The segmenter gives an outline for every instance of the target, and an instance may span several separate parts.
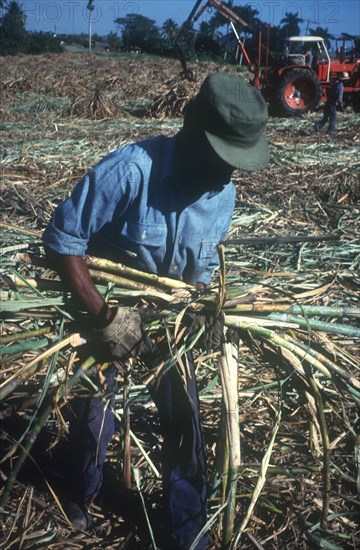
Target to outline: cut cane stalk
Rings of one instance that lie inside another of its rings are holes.
[[[236,347],[231,344],[224,344],[223,349],[224,353],[218,359],[221,378],[221,382],[223,391],[224,409],[226,416],[227,436],[229,448],[227,491],[226,499],[227,503],[224,516],[223,539],[223,547],[228,548],[233,535],[234,527],[238,469],[241,460],[240,455],[240,437],[239,420],[238,397],[238,372],[237,351]]]

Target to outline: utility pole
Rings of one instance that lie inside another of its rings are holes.
[[[87,3],[87,8],[89,12],[89,28],[88,26],[89,32],[89,52],[91,55],[92,49],[92,13],[94,9],[94,0],[89,0],[88,5]]]

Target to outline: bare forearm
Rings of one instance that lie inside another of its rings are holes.
[[[82,257],[56,254],[52,251],[48,251],[48,256],[51,262],[69,291],[73,294],[98,325],[106,324],[111,319],[112,313],[110,309],[106,305],[103,298],[96,288],[90,276],[87,266]]]
[[[97,290],[91,278],[87,267],[82,257],[68,256],[63,256],[61,259],[61,266],[59,270],[59,274],[69,290],[75,295],[92,317],[97,317],[104,305],[104,300]]]

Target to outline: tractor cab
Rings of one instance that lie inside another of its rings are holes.
[[[319,63],[322,67],[322,80],[330,81],[330,64],[331,62],[329,53],[323,38],[319,36],[294,36],[286,39],[283,57],[283,64],[286,66],[300,65],[310,67],[318,75]]]
[[[286,66],[299,65],[310,68],[316,75],[319,80],[323,83],[330,83],[330,74],[332,71],[332,61],[324,39],[319,36],[294,36],[286,39],[284,63]]]

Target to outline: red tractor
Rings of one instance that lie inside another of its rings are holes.
[[[270,102],[279,113],[292,116],[300,115],[316,107],[326,100],[326,93],[331,84],[331,80],[337,75],[342,79],[344,86],[344,93],[346,101],[352,104],[357,111],[359,106],[360,90],[360,58],[355,56],[354,48],[337,50],[335,57],[331,57],[326,46],[325,40],[321,37],[315,36],[295,36],[287,39],[285,52],[279,67],[268,70],[266,78],[260,76],[260,86]]]
[[[355,110],[359,110],[360,104],[360,59],[359,52],[355,53],[355,47],[351,37],[341,39],[342,46],[338,47],[335,55],[330,56],[324,38],[315,36],[296,36],[288,38],[286,42],[286,47],[280,62],[275,66],[269,67],[269,49],[270,27],[268,25],[266,45],[263,45],[262,32],[258,32],[257,58],[255,62],[251,61],[238,31],[239,28],[249,31],[249,25],[219,0],[196,0],[195,5],[177,37],[175,43],[175,47],[183,69],[182,76],[190,80],[194,78],[193,72],[188,69],[185,58],[179,43],[180,39],[188,30],[192,22],[197,20],[207,8],[213,8],[220,12],[231,27],[236,39],[243,58],[253,76],[251,81],[262,93],[276,113],[291,116],[299,116],[318,106],[322,102],[326,101],[326,94],[335,73],[339,74],[344,84],[344,94],[346,102],[352,104]],[[346,42],[350,42],[351,48],[346,48]]]

